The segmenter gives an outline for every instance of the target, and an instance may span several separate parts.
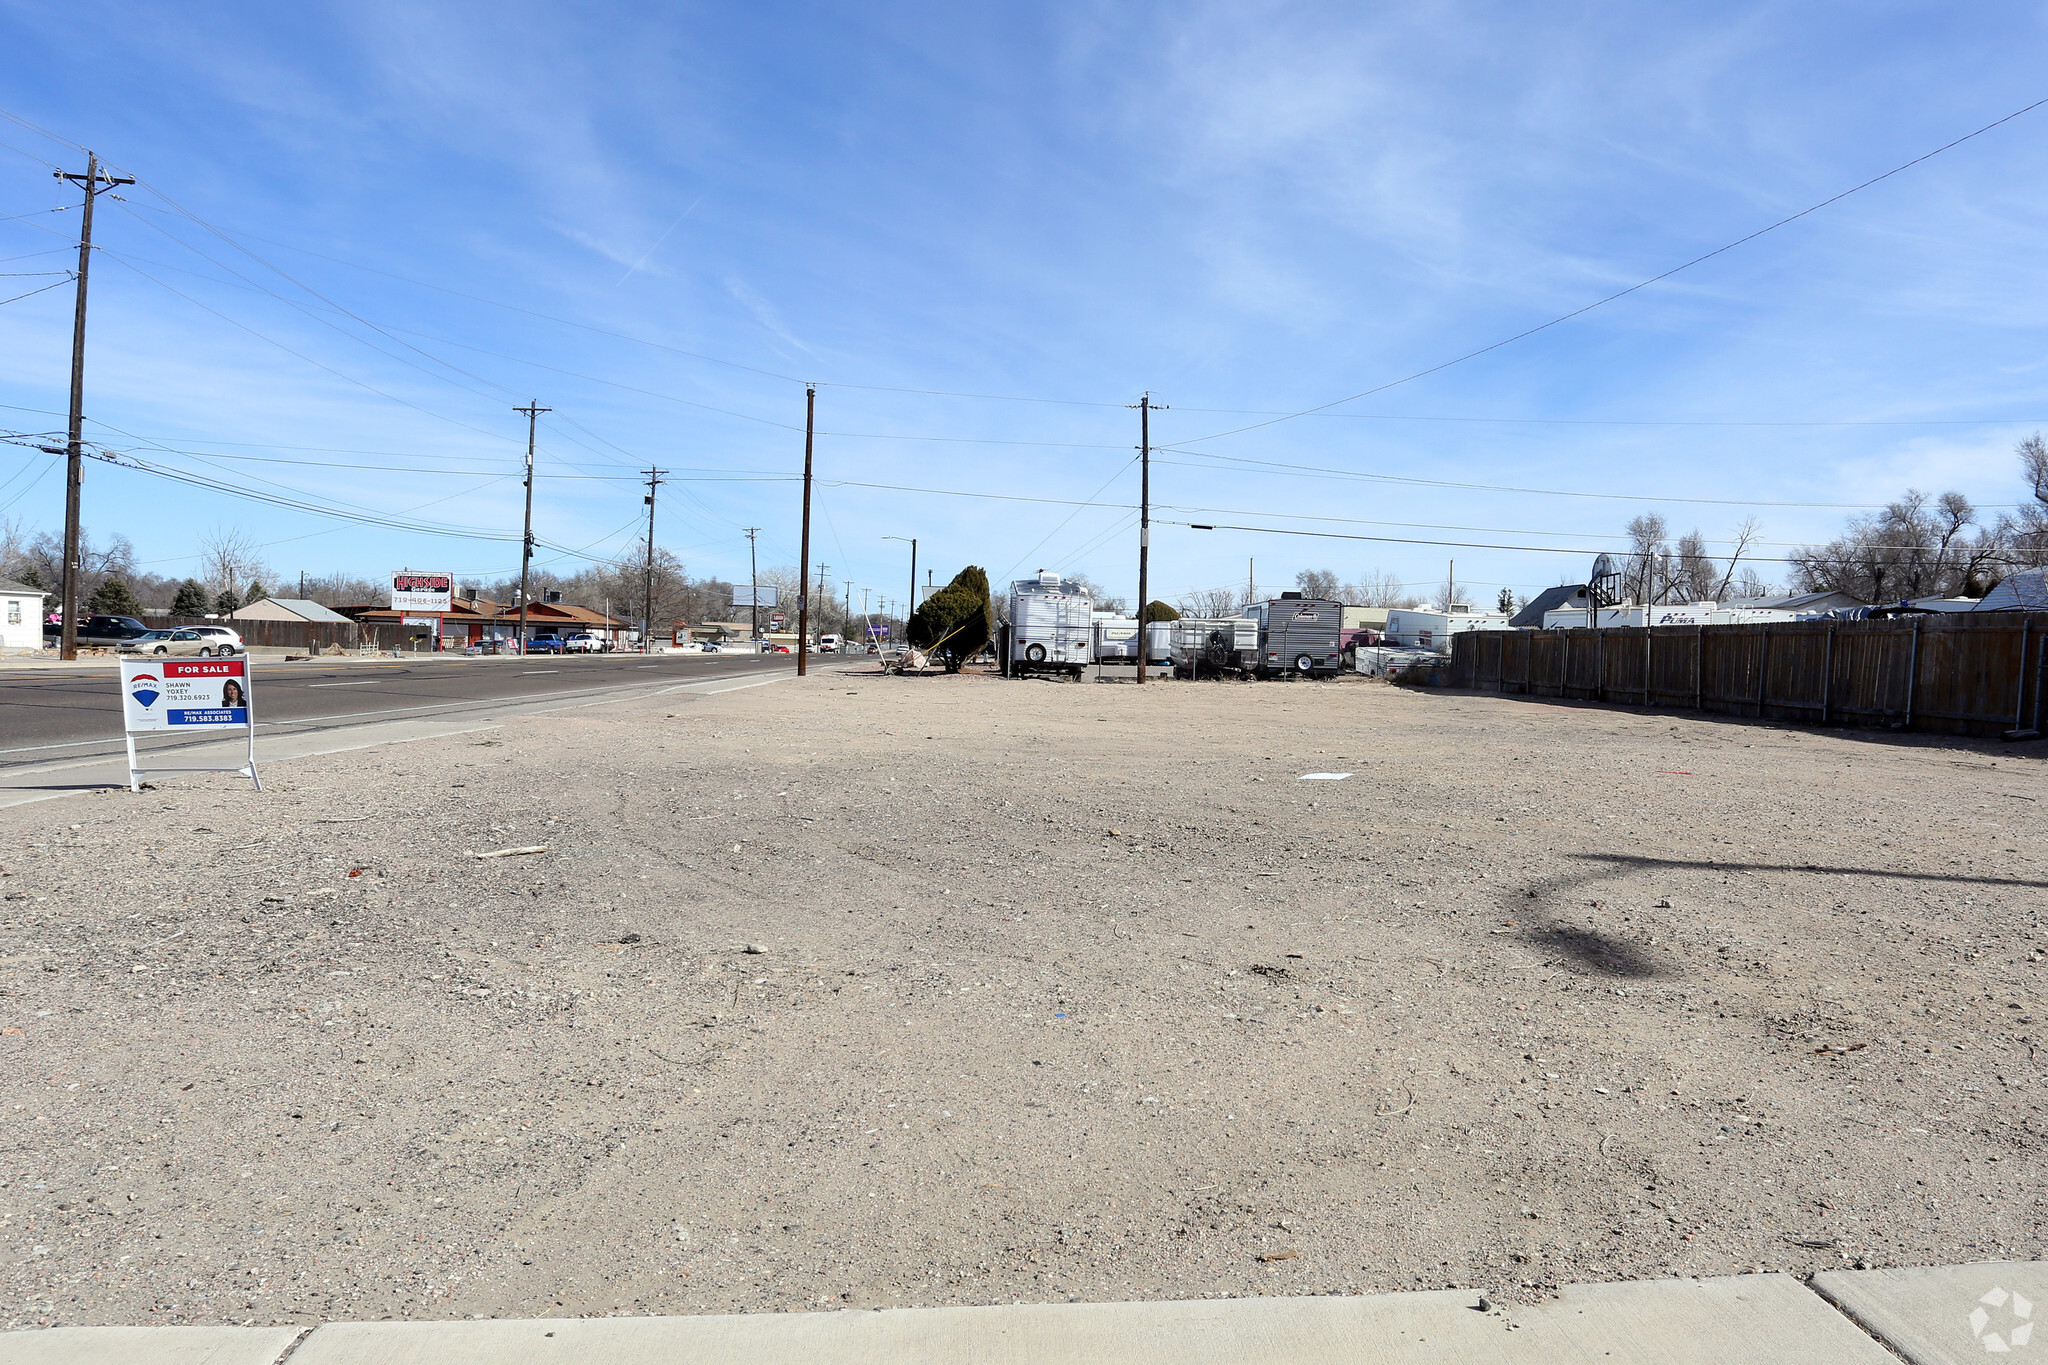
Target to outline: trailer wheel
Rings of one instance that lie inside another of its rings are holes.
[[[1044,662],[1047,656],[1046,647],[1041,643],[1032,643],[1027,645],[1024,652],[1026,660],[1035,664]]]
[[[1294,661],[1296,670],[1304,675],[1312,675],[1315,666],[1313,657],[1303,654]]]

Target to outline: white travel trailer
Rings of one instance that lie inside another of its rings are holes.
[[[1599,608],[1596,621],[1600,628],[1640,628],[1646,626],[1698,625],[1727,623],[1731,619],[1712,602],[1698,602],[1689,604],[1660,604],[1648,607],[1630,604]],[[1544,629],[1587,628],[1587,608],[1557,608],[1544,613]],[[1756,619],[1791,619],[1762,617]]]
[[[1256,619],[1241,616],[1225,618],[1182,618],[1170,623],[1173,661],[1177,675],[1192,678],[1230,674],[1245,675],[1257,667],[1259,624]]]
[[[1451,635],[1470,631],[1509,629],[1507,614],[1495,612],[1454,611],[1446,612],[1423,608],[1403,608],[1388,610],[1384,634],[1388,643],[1401,648],[1444,652],[1449,650]]]
[[[1013,677],[1039,672],[1062,672],[1077,679],[1094,655],[1093,600],[1083,585],[1044,570],[1033,578],[1014,581],[1010,586],[1007,667]]]

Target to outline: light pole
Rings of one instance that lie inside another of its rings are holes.
[[[906,632],[904,644],[908,646],[909,618],[914,611],[916,596],[915,574],[917,563],[917,538],[909,538],[898,536],[885,536],[881,539],[907,542],[911,546],[910,569],[909,581],[910,585],[910,594],[905,616]]]

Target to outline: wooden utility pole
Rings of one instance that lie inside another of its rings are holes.
[[[1140,685],[1145,682],[1148,650],[1146,612],[1148,602],[1149,516],[1149,412],[1164,406],[1151,404],[1148,390],[1135,407],[1141,412],[1141,496],[1138,568],[1137,613],[1138,618],[1136,680]]]
[[[808,618],[809,580],[808,576],[812,491],[815,401],[815,387],[807,385],[804,476],[799,576],[797,670],[799,676],[806,676],[809,645]]]
[[[82,563],[80,512],[82,480],[82,444],[84,357],[89,272],[94,203],[101,188],[135,183],[133,177],[116,177],[102,173],[96,154],[88,151],[88,169],[83,175],[56,171],[54,177],[83,186],[84,194],[76,285],[67,457],[67,475],[62,586],[61,658],[68,661],[77,659],[77,621]]]
[[[535,449],[537,415],[553,410],[538,406],[536,399],[527,406],[513,409],[529,416],[529,441],[526,455],[525,494],[525,514],[522,553],[518,631],[519,654],[525,654],[529,592],[529,571],[534,542],[532,530],[532,517]]]
[[[648,510],[648,523],[642,639],[642,653],[652,652],[652,611],[656,490],[663,480],[659,477],[669,471],[650,467],[646,472],[649,490],[644,499]]]
[[[750,543],[750,594],[752,601],[752,638],[749,643],[756,649],[760,648],[758,585],[757,536],[760,528],[756,527],[743,528]]]

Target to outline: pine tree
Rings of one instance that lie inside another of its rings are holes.
[[[139,616],[143,609],[141,604],[127,584],[120,578],[108,577],[95,589],[87,604],[88,612],[96,615]]]
[[[1512,590],[1504,586],[1499,593],[1497,601],[1497,611],[1506,614],[1512,614],[1515,610],[1515,599]]]
[[[1155,599],[1144,607],[1141,620],[1147,624],[1169,622],[1180,619],[1181,612],[1163,601]]]
[[[18,580],[22,585],[33,590],[50,591],[48,585],[43,579],[39,571],[32,563],[24,566]]]
[[[267,589],[259,580],[252,583],[248,589],[244,605],[267,599],[270,595]]]
[[[171,609],[172,615],[184,617],[201,617],[207,614],[208,604],[203,587],[195,580],[189,578],[179,585]]]
[[[228,617],[242,605],[239,595],[232,588],[223,590],[214,598],[213,606],[215,614],[222,617]]]

